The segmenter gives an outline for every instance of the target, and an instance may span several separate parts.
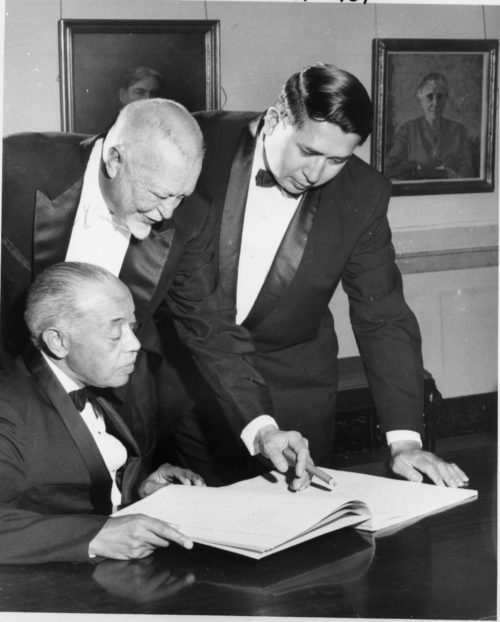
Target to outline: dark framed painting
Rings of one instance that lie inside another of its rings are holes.
[[[371,150],[371,163],[392,181],[394,195],[409,195],[492,191],[494,187],[494,166],[498,40],[390,39],[374,39],[373,44],[373,75],[372,92],[375,116]]]
[[[62,130],[92,134],[100,132],[112,123],[122,105],[120,98],[124,81],[149,73],[157,78],[154,95],[179,101],[190,111],[218,108],[220,99],[219,72],[219,20],[157,20],[153,21],[99,20],[63,20],[59,22]]]

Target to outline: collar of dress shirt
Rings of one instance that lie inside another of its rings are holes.
[[[50,358],[45,355],[45,353],[41,352],[44,359],[52,371],[67,393],[82,388],[83,385],[79,385],[76,381],[71,378],[62,370],[50,360]]]
[[[266,164],[264,158],[264,132],[262,129],[257,136],[252,168],[251,177],[252,180],[255,184],[255,176],[259,169],[267,169]]]
[[[81,197],[75,221],[75,226],[87,228],[92,226],[95,221],[100,219],[108,221],[114,225],[116,229],[129,233],[125,225],[122,223],[110,212],[103,196],[99,182],[99,173],[101,164],[103,144],[103,139],[98,139],[94,145],[85,172]]]
[[[293,195],[289,193],[277,184],[276,186],[268,187],[258,187],[255,180],[257,173],[260,169],[265,169],[270,170],[266,162],[264,143],[264,130],[262,129],[257,136],[251,174],[251,183],[254,188],[258,188],[259,192],[268,193],[273,193],[278,194],[288,200],[288,202],[297,203],[301,196],[302,195]]]

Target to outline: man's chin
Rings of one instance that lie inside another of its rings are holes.
[[[133,236],[137,239],[142,240],[148,237],[151,231],[152,226],[151,224],[139,221],[127,221],[127,227],[131,234]]]
[[[147,238],[151,232],[151,226],[143,225],[145,226],[135,228],[131,232],[132,235],[137,239],[142,240]]]
[[[105,386],[111,388],[116,388],[121,387],[128,383],[133,370],[129,372],[125,372],[118,374],[109,381]]]
[[[282,188],[290,195],[298,196],[304,192],[309,188],[303,185],[298,182],[291,180],[283,181]]]

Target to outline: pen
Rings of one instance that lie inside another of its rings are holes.
[[[308,464],[306,467],[306,471],[312,476],[314,476],[331,486],[335,486],[336,484],[334,478],[329,475],[325,472],[319,468],[313,465]]]
[[[324,471],[313,464],[308,463],[306,466],[306,470],[309,475],[316,477],[325,483],[331,486],[335,486],[336,484],[334,478],[329,475]],[[285,449],[283,453],[292,463],[295,462],[295,455],[289,449]]]

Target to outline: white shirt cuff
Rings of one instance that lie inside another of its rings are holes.
[[[260,415],[251,421],[243,430],[240,435],[240,437],[252,457],[257,454],[257,452],[254,443],[258,430],[265,426],[272,425],[279,429],[275,420],[270,415]]]
[[[419,443],[422,448],[422,443],[420,434],[416,432],[408,430],[394,430],[386,433],[386,437],[388,445],[394,442],[401,441],[415,441]]]

